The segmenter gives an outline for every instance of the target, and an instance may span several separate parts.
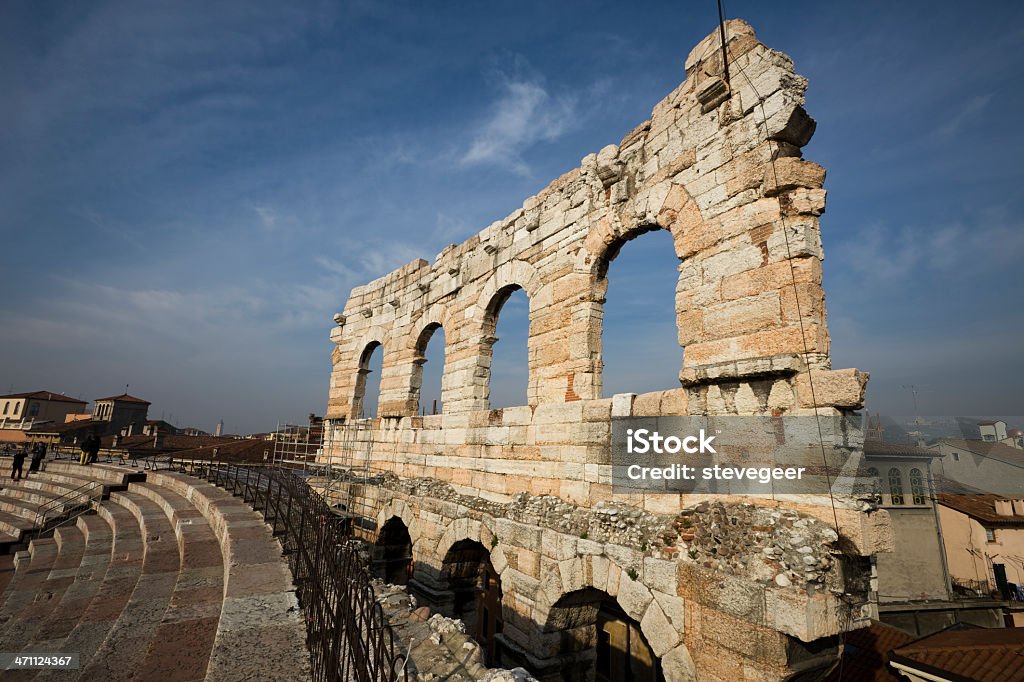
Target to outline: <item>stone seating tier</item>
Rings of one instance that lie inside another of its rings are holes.
[[[26,481],[6,483],[0,494],[0,525],[8,544],[28,539],[27,548],[14,554],[15,573],[0,598],[0,651],[80,652],[80,667],[76,671],[42,670],[5,671],[4,680],[159,680],[165,682],[254,680],[309,680],[310,663],[304,622],[281,546],[261,517],[239,499],[209,483],[182,474],[146,472],[99,464],[84,467],[72,462],[51,461]],[[99,481],[109,494],[92,513],[80,515],[54,530],[51,537],[27,538],[38,507],[89,481]]]

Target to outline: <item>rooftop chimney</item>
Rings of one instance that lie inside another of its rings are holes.
[[[1006,499],[997,499],[994,504],[996,513],[1001,516],[1012,516],[1014,513],[1012,500]]]

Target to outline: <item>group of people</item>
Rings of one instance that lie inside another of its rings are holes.
[[[47,452],[47,445],[43,443],[35,443],[30,447],[26,444],[12,448],[9,444],[3,447],[3,454],[12,454],[11,480],[18,481],[29,476],[23,472],[25,460],[31,455],[29,473],[39,471]],[[96,462],[101,444],[99,437],[93,434],[86,437],[80,445],[81,453],[79,461],[80,465],[89,465]]]
[[[24,474],[23,469],[25,460],[31,452],[31,460],[29,468],[29,473],[39,470],[42,462],[46,455],[47,447],[45,443],[36,443],[32,445],[31,450],[25,445],[15,450],[12,459],[12,464],[11,479],[15,481],[20,481],[23,477],[27,478],[27,474]]]
[[[94,434],[90,434],[80,443],[81,454],[79,463],[82,465],[89,465],[97,461],[97,458],[100,447],[100,438]]]

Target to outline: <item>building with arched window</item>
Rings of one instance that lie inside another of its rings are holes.
[[[890,516],[895,551],[877,554],[879,618],[882,622],[914,635],[928,635],[959,621],[989,627],[1000,627],[1002,620],[1000,605],[992,600],[965,599],[953,589],[946,556],[948,540],[944,536],[935,500],[934,463],[939,456],[936,451],[907,444],[887,443],[871,438],[865,441],[866,477],[872,499]]]

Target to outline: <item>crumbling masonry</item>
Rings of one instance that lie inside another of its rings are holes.
[[[818,217],[825,210],[824,169],[800,157],[816,126],[803,108],[805,84],[788,57],[761,44],[747,23],[731,20],[726,27],[731,84],[726,84],[718,30],[700,42],[685,61],[686,80],[654,107],[651,118],[524,202],[522,208],[427,262],[420,259],[353,291],[336,322],[324,460],[375,477],[330,492],[357,517],[358,531],[381,547],[389,579],[404,582],[434,609],[466,618],[495,664],[525,666],[540,679],[595,679],[595,670],[632,670],[638,679],[761,680],[812,679],[835,661],[839,633],[864,625],[872,613],[870,555],[891,548],[886,515],[850,497],[806,496],[776,500],[637,493],[613,495],[609,479],[612,416],[844,414],[861,407],[867,376],[856,370],[831,370],[825,313]],[[670,231],[680,263],[675,303],[680,350],[679,389],[602,398],[602,316],[608,264],[628,240],[655,228]],[[488,410],[489,370],[497,316],[509,293],[523,288],[530,300],[528,405]],[[442,415],[417,417],[425,344],[440,326],[446,338]],[[384,346],[378,418],[362,419],[367,360],[375,347]]]

